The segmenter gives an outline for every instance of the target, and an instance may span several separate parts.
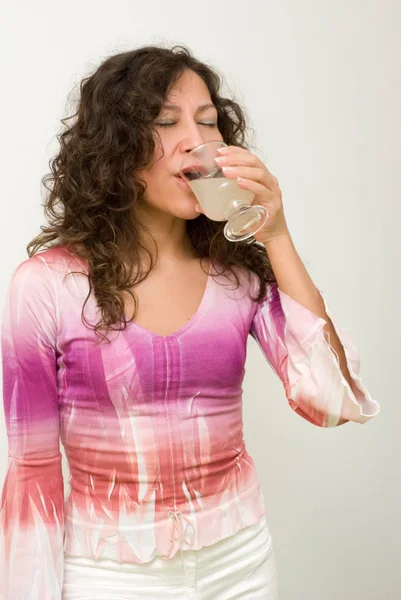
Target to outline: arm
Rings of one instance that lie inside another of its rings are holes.
[[[60,600],[63,572],[63,543],[64,491],[59,444],[59,418],[56,367],[56,304],[49,268],[38,255],[19,265],[14,273],[8,288],[2,321],[1,340],[3,375],[3,399],[9,450],[9,462],[2,492],[0,510],[0,598],[6,600]]]
[[[344,349],[327,312],[322,295],[316,287],[300,258],[296,250],[291,237],[289,233],[264,244],[280,290],[284,293],[319,317],[327,321],[323,328],[331,350],[339,363],[341,371],[348,384],[352,387],[353,383],[347,364]]]
[[[250,332],[259,344],[266,357],[284,385],[288,402],[295,412],[313,424],[324,427],[337,426],[348,421],[363,423],[379,413],[379,404],[370,397],[359,376],[360,366],[359,355],[351,337],[347,331],[336,326],[322,294],[314,285],[300,259],[289,237],[280,237],[265,245],[277,282],[269,285],[265,299],[258,305]]]

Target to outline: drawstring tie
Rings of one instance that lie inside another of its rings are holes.
[[[181,559],[183,562],[183,558],[182,551],[183,553],[182,542],[184,541],[190,546],[192,546],[194,539],[194,527],[190,520],[179,510],[177,511],[169,511],[168,515],[170,519],[173,518],[172,531],[168,553],[166,554],[162,554],[165,558],[169,557],[174,544],[174,540],[180,540],[180,545]],[[188,526],[192,527],[192,535],[190,541],[187,541],[186,537],[187,531]],[[184,520],[186,522],[184,530],[182,527]],[[177,533],[179,535],[174,535]]]

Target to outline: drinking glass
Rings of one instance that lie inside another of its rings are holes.
[[[248,190],[241,189],[237,184],[236,180],[226,178],[215,160],[219,155],[217,148],[228,145],[219,140],[205,142],[192,150],[185,158],[180,167],[180,175],[187,183],[195,195],[206,216],[213,221],[227,221],[224,228],[224,235],[230,241],[239,241],[248,239],[261,229],[266,222],[268,217],[267,210],[261,205],[251,205],[255,195]]]

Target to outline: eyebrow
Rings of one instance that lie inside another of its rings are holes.
[[[199,105],[195,112],[198,113],[210,108],[213,108],[217,110],[215,105],[210,103],[207,104]],[[174,110],[178,112],[182,112],[182,110],[180,106],[172,104],[165,104],[162,109],[170,110]]]

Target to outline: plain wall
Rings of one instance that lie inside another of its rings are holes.
[[[268,523],[275,544],[282,600],[395,600],[401,597],[400,436],[401,409],[398,373],[400,358],[400,296],[401,72],[401,5],[399,0],[272,0],[187,3],[179,0],[143,2],[126,0],[55,3],[44,0],[33,3],[4,1],[1,10],[1,159],[2,175],[0,255],[1,265],[0,300],[3,305],[7,282],[18,263],[26,259],[25,247],[44,222],[40,178],[48,171],[47,162],[57,150],[56,138],[71,89],[107,55],[148,43],[184,43],[223,74],[228,87],[247,110],[255,135],[256,151],[280,182],[286,216],[293,240],[316,285],[322,290],[338,324],[350,330],[360,353],[362,380],[381,405],[380,415],[363,426],[352,423],[329,430],[313,426],[291,411],[282,386],[252,339],[249,344],[244,393],[245,441],[258,470],[265,500]],[[7,469],[7,437],[2,413],[0,436],[0,482]]]

